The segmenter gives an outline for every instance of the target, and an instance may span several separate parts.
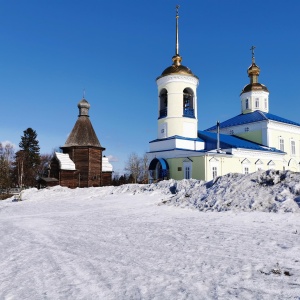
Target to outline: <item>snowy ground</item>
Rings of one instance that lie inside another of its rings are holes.
[[[196,299],[300,299],[300,217],[298,204],[300,191],[300,175],[287,172],[278,174],[274,172],[244,176],[233,174],[220,178],[213,184],[194,180],[166,181],[150,185],[127,185],[119,187],[90,188],[72,190],[60,187],[42,190],[31,189],[23,193],[23,202],[14,202],[10,199],[0,202],[0,299]]]

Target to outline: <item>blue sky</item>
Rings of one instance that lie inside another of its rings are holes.
[[[85,97],[91,105],[90,118],[102,146],[106,148],[105,155],[113,157],[113,164],[116,171],[122,173],[129,154],[135,152],[141,155],[148,150],[148,142],[156,138],[157,128],[157,89],[155,80],[165,68],[172,64],[171,58],[175,50],[175,5],[180,4],[179,35],[179,49],[183,65],[188,66],[200,79],[198,90],[198,128],[202,130],[214,125],[217,120],[223,121],[240,113],[239,93],[249,81],[246,71],[251,62],[251,46],[256,45],[256,62],[261,68],[259,81],[267,86],[270,92],[270,112],[300,123],[298,88],[300,61],[299,16],[300,0],[277,1],[273,0],[193,0],[155,0],[149,1],[51,0],[0,0],[0,80],[1,94],[0,141],[9,141],[17,146],[24,131],[29,127],[37,131],[42,155],[64,144],[77,119],[78,113],[77,105],[85,91]]]

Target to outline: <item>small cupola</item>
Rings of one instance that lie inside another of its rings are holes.
[[[257,47],[253,46],[249,49],[252,51],[252,62],[247,71],[248,76],[250,79],[250,83],[244,86],[240,95],[241,101],[241,110],[243,114],[250,113],[257,110],[260,110],[264,112],[268,112],[269,108],[269,92],[266,86],[258,82],[258,78],[260,74],[260,67],[256,64],[255,60],[254,49]]]
[[[89,116],[89,112],[90,104],[89,105],[88,101],[83,98],[78,104],[79,112],[79,116]]]

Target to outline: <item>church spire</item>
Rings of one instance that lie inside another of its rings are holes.
[[[175,54],[172,58],[173,62],[173,65],[177,65],[177,66],[181,64],[182,58],[179,54],[179,21],[179,5],[177,5],[176,8],[176,30],[175,47]]]
[[[175,52],[175,56],[178,56],[179,54],[179,38],[178,27],[179,11],[179,7],[181,6],[177,5],[176,8],[176,39]]]
[[[198,79],[198,77],[193,74],[191,70],[187,67],[181,64],[182,58],[179,53],[179,5],[176,5],[176,13],[175,18],[176,22],[175,39],[175,53],[173,57],[172,58],[173,64],[169,67],[164,70],[161,75],[156,79],[173,74],[179,74],[183,75],[192,76]]]

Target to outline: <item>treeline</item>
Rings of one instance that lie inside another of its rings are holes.
[[[22,188],[35,187],[37,183],[37,179],[44,176],[47,177],[48,167],[53,154],[48,154],[40,155],[40,149],[36,131],[31,128],[29,128],[24,131],[19,144],[19,150],[15,153],[13,145],[9,143],[3,144],[0,141],[0,193],[8,192],[12,188]],[[116,175],[113,177],[112,184],[115,185],[119,185],[131,183],[148,183],[148,158],[146,153],[140,157],[134,152],[129,155],[125,168],[126,174],[120,176]]]
[[[32,187],[36,186],[36,179],[44,174],[51,158],[51,154],[47,155],[40,155],[40,149],[36,131],[31,128],[29,128],[24,131],[19,144],[19,149],[16,153],[12,144],[8,143],[4,144],[0,143],[0,191],[3,192],[7,191],[11,188],[17,187],[21,188]]]

